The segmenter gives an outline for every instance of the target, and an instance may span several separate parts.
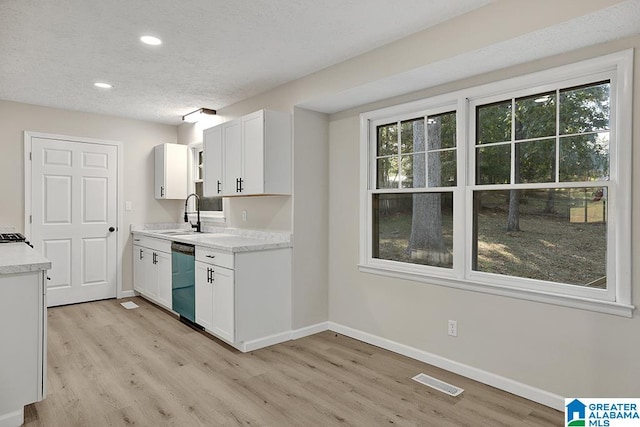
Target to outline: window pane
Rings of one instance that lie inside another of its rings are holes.
[[[479,191],[474,193],[474,237],[475,241],[473,269],[477,271],[576,285],[606,288],[607,203],[606,188],[592,187],[588,188],[569,188],[499,191]]]
[[[200,197],[199,203],[201,212],[208,211],[222,211],[222,197],[203,197],[203,182],[195,182],[195,190],[196,194]]]
[[[523,98],[519,98],[515,100],[515,140],[529,139],[552,136],[556,135],[556,96],[554,92],[541,94]]]
[[[378,132],[377,145],[377,156],[381,156],[392,155],[397,154],[398,146],[397,125],[394,123],[377,127]]]
[[[609,130],[610,123],[610,83],[604,83],[583,87],[567,89],[560,92],[560,134],[572,134],[597,131],[600,130]]]
[[[377,160],[377,188],[381,189],[388,188],[398,188],[399,184],[398,165],[398,160],[397,155],[393,157],[383,158]]]
[[[400,187],[404,188],[425,187],[425,156],[424,152],[419,154],[413,155],[401,156],[402,183]]]
[[[503,144],[494,146],[476,148],[476,184],[480,185],[487,184],[504,184],[510,182],[511,154],[511,144]]]
[[[481,144],[497,142],[505,142],[511,140],[512,105],[511,100],[477,107],[477,113],[476,132],[477,134],[476,143]]]
[[[439,192],[435,193],[389,194],[373,194],[373,258],[441,267],[452,268],[453,234],[453,196],[451,192]]]
[[[401,139],[401,153],[408,153],[425,151],[424,121],[423,117],[416,119],[405,121],[401,123],[402,128]]]
[[[198,163],[196,171],[196,175],[197,175],[196,179],[201,180],[203,179],[203,150],[198,151]]]
[[[608,180],[609,176],[609,132],[596,133],[592,134],[560,138],[560,180],[566,182],[601,180]]]
[[[456,150],[448,150],[442,151],[429,152],[427,156],[428,164],[429,186],[434,187],[456,186],[456,178],[457,174],[456,165]]]
[[[427,120],[428,132],[428,149],[433,150],[445,148],[454,148],[456,145],[456,112],[445,113],[435,116],[429,116]]]
[[[546,140],[522,142],[515,145],[516,155],[516,183],[551,182],[555,181],[555,172],[556,156],[555,139],[544,139]]]

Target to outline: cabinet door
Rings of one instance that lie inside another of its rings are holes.
[[[224,171],[223,189],[224,195],[238,195],[242,193],[241,189],[242,185],[240,179],[244,180],[243,176],[242,157],[242,149],[241,120],[233,120],[222,125],[224,161],[225,166]]]
[[[146,249],[137,245],[133,245],[133,262],[134,278],[133,289],[141,293],[145,293],[145,262],[144,258],[147,254]]]
[[[23,406],[37,401],[42,387],[42,378],[38,376],[44,371],[38,365],[42,366],[43,321],[42,317],[43,289],[41,284],[43,274],[39,271],[35,272],[0,275],[0,361],[0,418],[0,425],[14,425],[3,416],[18,409],[22,411]]]
[[[162,199],[166,198],[166,186],[165,163],[165,157],[166,153],[163,145],[159,145],[154,148],[154,157],[155,161],[154,168],[154,175],[155,179],[154,189],[155,199]]]
[[[234,271],[229,269],[213,266],[213,321],[211,331],[220,337],[230,342],[235,342],[235,304],[234,281]]]
[[[187,169],[189,147],[185,145],[179,144],[167,143],[154,147],[155,165],[155,198],[162,199],[185,199],[187,195],[188,183],[188,174]]]
[[[264,193],[264,155],[264,110],[262,110],[242,117],[242,140],[243,144],[242,151],[243,161],[244,181],[243,185],[244,189],[243,194],[251,195]]]
[[[155,266],[157,282],[157,302],[169,309],[172,309],[172,275],[171,254],[163,252],[156,252],[156,262]]]
[[[204,180],[204,187],[203,192],[205,197],[211,197],[220,196],[223,191],[222,185],[223,181],[223,161],[222,124],[204,131],[203,136],[204,168],[203,166]]]
[[[143,261],[144,259],[145,291],[145,295],[155,300],[157,299],[158,287],[158,270],[156,267],[156,262],[157,256],[155,251],[147,249],[144,254]]]
[[[210,278],[211,278],[210,270],[212,266],[208,264],[196,261],[195,266],[195,315],[196,323],[208,330],[211,332],[213,320],[213,290]]]

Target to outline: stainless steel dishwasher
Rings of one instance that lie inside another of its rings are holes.
[[[178,242],[172,242],[171,248],[172,252],[172,309],[180,315],[180,319],[186,323],[191,324],[195,326],[195,246]]]

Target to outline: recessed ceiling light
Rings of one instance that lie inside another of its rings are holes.
[[[150,45],[158,45],[162,44],[162,40],[156,37],[147,35],[145,36],[140,37],[140,40],[144,43]]]
[[[102,82],[97,82],[93,85],[99,88],[105,89],[109,89],[112,88],[112,85],[108,83]]]

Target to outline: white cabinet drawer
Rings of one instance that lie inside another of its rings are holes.
[[[234,269],[234,254],[229,252],[216,251],[216,250],[204,248],[196,246],[196,261],[200,261],[206,263],[216,265],[230,269]]]
[[[158,239],[151,237],[146,236],[134,235],[133,241],[133,245],[137,245],[157,251],[168,253],[171,253],[171,241],[166,240],[162,239]]]

